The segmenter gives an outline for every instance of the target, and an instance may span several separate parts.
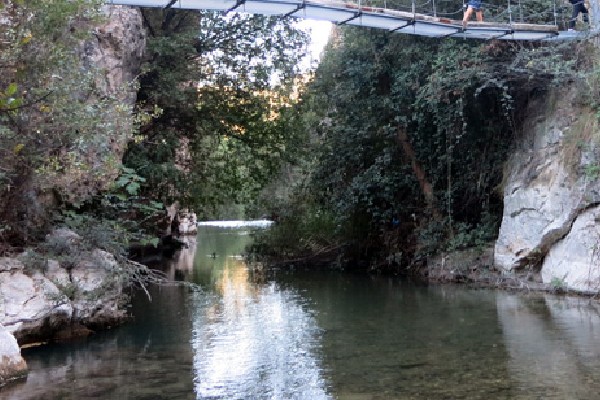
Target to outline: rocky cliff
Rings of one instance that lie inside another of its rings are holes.
[[[81,201],[98,192],[107,189],[117,176],[121,160],[128,141],[132,138],[133,128],[132,111],[137,96],[136,78],[139,73],[146,41],[140,10],[121,6],[104,6],[103,11],[106,16],[105,23],[97,27],[91,27],[92,33],[90,38],[81,43],[79,54],[82,61],[82,67],[88,70],[95,69],[100,70],[96,84],[98,89],[96,93],[88,94],[87,103],[101,105],[104,97],[118,100],[117,106],[103,109],[102,120],[98,122],[99,132],[106,131],[107,143],[98,143],[92,150],[79,155],[78,163],[68,164],[63,173],[45,176],[45,182],[40,183],[44,191],[57,190],[76,201]],[[81,168],[82,163],[91,168]]]
[[[534,275],[550,286],[584,292],[599,292],[600,287],[600,150],[597,143],[598,123],[594,112],[580,103],[575,90],[569,92],[562,88],[556,92],[532,102],[527,111],[528,118],[525,122],[515,150],[506,165],[503,189],[504,201],[503,219],[495,247],[494,263],[508,275],[523,273]]]
[[[28,268],[20,261],[25,255],[15,258],[0,258],[0,386],[11,380],[23,377],[26,373],[26,365],[20,354],[19,344],[63,338],[89,333],[91,329],[116,324],[125,317],[122,286],[119,268],[113,256],[98,249],[79,252],[66,263],[58,259],[41,260],[35,268]],[[86,103],[102,106],[102,97],[117,98],[120,109],[106,110],[102,121],[97,122],[105,128],[110,125],[109,141],[94,149],[88,149],[78,162],[64,167],[60,174],[46,176],[28,185],[27,204],[28,223],[35,223],[36,216],[48,215],[53,206],[52,193],[56,191],[68,194],[78,201],[107,188],[116,176],[125,147],[133,131],[131,111],[136,99],[135,79],[139,71],[145,46],[145,35],[140,10],[119,6],[107,6],[103,8],[107,18],[104,24],[93,28],[93,37],[81,43],[80,54],[82,68],[98,68],[104,71],[101,81],[95,83],[100,91],[86,99]],[[56,231],[47,239],[55,242],[59,240],[70,246],[79,240],[75,233],[67,231]],[[82,161],[91,168],[78,168]],[[119,119],[122,114],[130,118]]]
[[[10,380],[23,376],[26,371],[25,361],[20,356],[19,345],[41,343],[52,340],[64,340],[72,337],[89,335],[94,329],[104,329],[117,324],[127,318],[125,308],[127,296],[123,292],[125,282],[123,272],[113,256],[99,249],[87,250],[79,245],[82,238],[73,232],[66,230],[57,230],[47,237],[47,243],[61,243],[63,249],[71,249],[54,259],[40,260],[36,263],[28,262],[29,268],[21,261],[30,257],[26,252],[17,258],[0,257],[0,337],[2,341],[0,348],[0,386]]]

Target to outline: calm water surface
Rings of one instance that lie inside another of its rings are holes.
[[[330,272],[299,272],[282,274],[273,281],[257,283],[250,275],[240,255],[250,239],[248,228],[202,227],[197,238],[166,269],[171,278],[199,283],[202,291],[181,287],[164,287],[152,290],[153,302],[139,295],[132,306],[135,322],[78,342],[25,350],[24,355],[31,370],[26,382],[0,390],[1,399],[338,399],[600,399],[600,305],[590,300],[473,290],[450,286],[420,286],[390,278],[357,276]]]

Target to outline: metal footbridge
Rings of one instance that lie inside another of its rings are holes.
[[[566,14],[570,19],[571,7],[565,8],[565,3],[558,1],[544,2],[551,9],[541,12],[536,12],[531,19],[534,23],[528,23],[523,16],[529,10],[520,3],[531,3],[526,0],[503,0],[508,3],[484,4],[485,22],[470,21],[465,28],[462,23],[463,4],[461,0],[424,0],[420,3],[414,0],[335,1],[283,0],[106,0],[108,4],[142,7],[153,7],[177,9],[207,10],[292,17],[306,19],[329,21],[337,25],[349,25],[376,28],[406,34],[440,38],[449,37],[472,39],[532,40],[551,40],[576,38],[582,34],[575,31],[559,31],[559,25],[566,29]]]

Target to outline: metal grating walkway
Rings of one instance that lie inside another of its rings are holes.
[[[329,21],[338,25],[351,25],[377,28],[406,34],[440,38],[451,37],[470,39],[535,40],[573,39],[582,34],[577,32],[559,32],[557,25],[545,25],[518,23],[477,22],[471,21],[465,30],[462,26],[462,21],[414,12],[409,12],[377,7],[363,6],[355,2],[286,0],[121,0],[105,0],[109,4],[142,7],[170,7],[174,9],[190,9],[284,16],[308,19]]]

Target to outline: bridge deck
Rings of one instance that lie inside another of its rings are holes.
[[[360,7],[356,4],[336,1],[271,0],[176,0],[170,7],[180,9],[214,10],[269,15],[280,15],[308,19],[329,21],[339,25],[351,25],[377,28],[400,33],[432,37],[454,37],[471,39],[534,40],[560,39],[577,37],[577,32],[559,32],[557,25],[542,25],[515,23],[470,22],[465,30],[461,21],[427,15],[373,7]],[[168,0],[105,0],[109,4],[143,7],[165,7],[171,2]]]

